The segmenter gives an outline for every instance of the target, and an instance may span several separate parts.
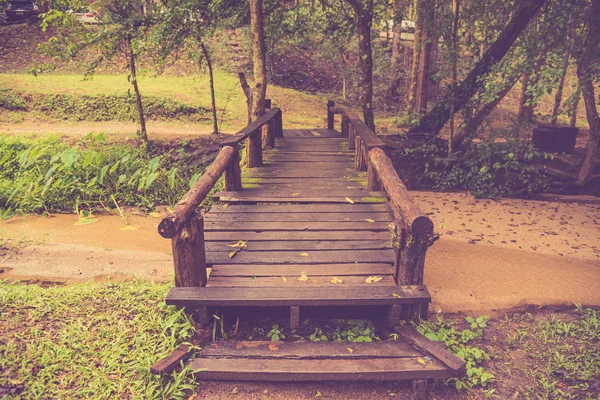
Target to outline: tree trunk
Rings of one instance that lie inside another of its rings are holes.
[[[419,125],[411,130],[411,132],[426,132],[438,134],[450,117],[451,110],[458,111],[465,105],[481,86],[484,82],[480,78],[492,70],[494,65],[501,61],[530,20],[542,6],[546,0],[524,0],[496,41],[494,42],[463,81],[458,85],[455,98],[454,107],[450,103],[450,94],[445,95],[422,119]]]
[[[574,95],[575,97],[573,101],[573,102],[570,115],[570,126],[572,127],[576,127],[577,123],[577,117],[579,104],[581,97],[581,89],[582,88],[578,87]]]
[[[362,0],[348,0],[357,15],[357,28],[359,40],[359,62],[361,73],[361,102],[363,110],[363,116],[365,124],[372,130],[375,131],[373,107],[372,103],[373,99],[373,82],[372,78],[373,72],[373,62],[371,44],[371,28],[373,13],[373,0],[367,0],[364,6]]]
[[[457,80],[458,50],[458,28],[460,13],[460,0],[452,0],[452,6],[453,16],[451,38],[451,50],[450,54],[451,58],[452,77],[451,97],[450,101],[451,105],[450,134],[449,146],[448,149],[449,153],[453,151],[454,145],[455,112],[454,107],[455,103],[454,99],[456,90]]]
[[[252,118],[255,120],[264,114],[267,83],[266,64],[266,58],[263,15],[262,0],[250,0],[250,9],[252,40],[252,56],[254,76],[255,85],[252,91]]]
[[[600,0],[592,0],[592,10],[588,17],[588,31],[584,47],[583,55],[579,61],[577,73],[581,90],[585,105],[587,118],[589,126],[589,137],[583,162],[577,176],[577,184],[583,185],[588,181],[592,174],[594,165],[593,161],[598,151],[598,147],[600,139],[600,117],[597,110],[596,101],[594,90],[594,65],[599,57],[597,45],[600,41],[600,24],[596,19],[600,12]]]
[[[530,89],[535,88],[539,82],[541,77],[540,72],[547,59],[547,54],[551,47],[545,47],[542,51],[531,73],[525,73],[523,79],[523,84],[518,115],[517,120],[522,122],[531,123],[533,120],[534,111],[536,104],[534,104],[535,99],[533,94]]]
[[[551,119],[551,125],[557,125],[559,112],[563,94],[564,85],[568,69],[570,58],[571,52],[571,48],[569,48],[565,56],[565,60],[563,66],[561,75],[555,96]]]
[[[482,106],[477,112],[469,121],[461,131],[461,132],[452,139],[452,149],[457,149],[465,139],[473,136],[477,131],[485,119],[496,107],[510,91],[518,81],[520,76],[520,72],[516,72],[509,80],[505,86],[498,92],[494,95],[494,100]]]
[[[214,78],[212,65],[212,61],[208,50],[203,42],[200,42],[201,49],[208,66],[210,86],[211,98],[212,109],[213,123],[213,134],[219,134],[218,125],[217,113],[216,106],[215,89],[214,84]]]
[[[240,84],[246,97],[247,105],[247,113],[248,117],[247,120],[248,124],[250,124],[252,120],[252,89],[249,85],[243,72],[239,72],[238,75],[239,76]]]
[[[431,32],[433,28],[435,12],[433,1],[426,1],[422,11],[421,46],[419,65],[417,77],[417,91],[415,101],[415,111],[422,114],[426,113],[427,109],[429,86],[429,77],[431,68],[432,50],[432,37]]]
[[[529,72],[525,72],[522,77],[521,90],[519,101],[519,107],[517,115],[517,121],[523,121],[525,112],[525,104],[527,100],[527,92],[529,87],[530,77]]]
[[[418,74],[420,65],[419,65],[421,49],[421,38],[423,10],[423,0],[414,0],[414,6],[413,10],[415,19],[415,28],[414,35],[413,52],[411,70],[409,91],[408,104],[408,109],[411,113],[416,111],[416,101],[418,86]]]
[[[403,18],[403,6],[404,0],[396,0],[395,3],[394,24],[393,31],[392,52],[390,70],[390,79],[388,87],[388,96],[390,100],[397,96],[397,91],[401,81],[401,72],[402,74],[401,57],[402,50],[401,41],[401,26]]]
[[[148,140],[146,127],[146,123],[144,113],[142,101],[137,81],[137,74],[135,60],[135,54],[132,48],[131,43],[131,38],[127,36],[127,43],[129,60],[130,68],[131,80],[136,98],[136,108],[137,108],[140,126],[140,137],[143,142],[147,144]]]

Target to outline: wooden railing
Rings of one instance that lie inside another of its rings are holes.
[[[423,284],[424,263],[427,250],[437,238],[433,231],[433,224],[430,218],[423,213],[411,198],[406,187],[399,177],[390,159],[384,151],[385,144],[354,112],[341,108],[335,107],[334,101],[328,101],[327,112],[327,121],[328,129],[334,129],[335,114],[341,114],[341,135],[348,138],[348,147],[355,150],[355,168],[359,171],[367,171],[367,188],[372,191],[383,189],[389,197],[389,203],[395,218],[395,222],[392,234],[392,243],[396,251],[396,269],[395,278],[397,283],[401,285]]]
[[[203,218],[197,209],[209,193],[220,177],[224,174],[225,191],[239,191],[243,190],[242,184],[239,151],[239,144],[245,140],[246,152],[246,160],[248,168],[258,167],[262,165],[262,148],[274,147],[275,137],[283,137],[282,120],[282,114],[280,108],[268,109],[264,115],[235,134],[222,141],[220,151],[215,159],[193,186],[182,198],[161,222],[158,227],[159,234],[167,239],[171,237],[175,272],[175,285],[181,287],[194,287],[205,286],[207,281]],[[268,108],[270,108],[270,101],[266,101]]]

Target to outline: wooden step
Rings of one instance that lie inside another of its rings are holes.
[[[170,290],[166,299],[166,304],[190,307],[211,306],[336,306],[403,305],[428,303],[432,300],[426,287],[421,285],[403,286],[370,286],[366,285],[341,287],[334,285],[324,287],[290,285],[290,287],[281,286],[273,287],[175,287]]]
[[[455,375],[436,359],[416,349],[404,340],[367,343],[305,342],[217,342],[205,347],[189,365],[194,370],[198,370],[197,377],[201,379],[226,380],[293,381],[370,380],[407,380],[449,378]]]

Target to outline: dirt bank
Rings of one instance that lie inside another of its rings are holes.
[[[489,312],[528,304],[547,305],[581,303],[585,305],[600,305],[600,210],[599,206],[516,200],[493,201],[476,199],[466,194],[445,194],[414,192],[414,198],[425,211],[430,214],[442,238],[428,252],[425,279],[433,297],[432,311],[457,312]],[[122,230],[126,226],[121,218],[110,215],[99,215],[97,223],[81,226],[73,226],[77,219],[75,215],[56,215],[49,218],[27,216],[0,222],[0,237],[11,238],[17,249],[0,251],[0,278],[70,281],[103,280],[109,275],[112,279],[135,278],[165,281],[172,278],[172,267],[170,241],[162,238],[155,232],[160,216],[128,216],[128,222],[136,230]]]

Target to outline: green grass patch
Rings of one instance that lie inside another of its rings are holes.
[[[386,198],[382,197],[362,197],[361,200],[362,202],[367,203],[386,203],[388,200]]]
[[[185,143],[166,149],[148,150],[121,143],[106,143],[102,134],[95,136],[89,135],[72,146],[53,137],[31,140],[0,136],[0,217],[9,217],[16,212],[31,213],[103,208],[109,210],[116,204],[134,206],[150,209],[159,204],[175,204],[204,171],[205,164],[193,152],[187,153]]]
[[[30,285],[12,284],[0,280],[0,372],[0,398],[10,388],[18,392],[11,397],[16,399],[79,398],[110,399],[187,399],[196,385],[188,369],[165,376],[153,376],[149,370],[150,366],[192,335],[193,329],[189,320],[181,310],[165,305],[164,298],[170,285],[141,282],[125,282],[118,284],[89,284],[44,288]]]

